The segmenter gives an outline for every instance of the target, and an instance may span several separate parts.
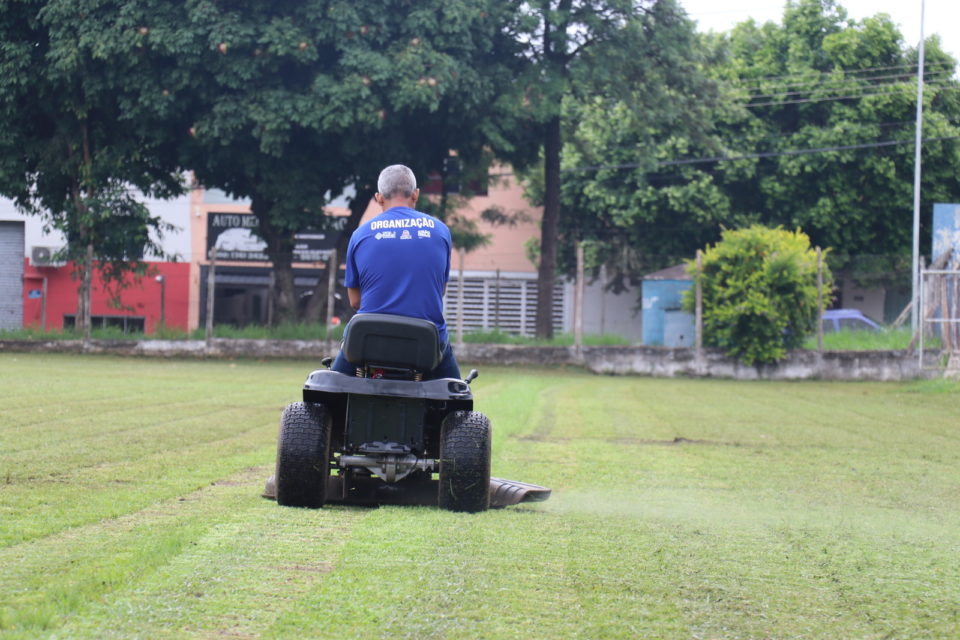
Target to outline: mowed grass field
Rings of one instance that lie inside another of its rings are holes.
[[[555,494],[545,503],[467,515],[413,507],[289,509],[258,497],[273,464],[278,417],[285,404],[297,400],[310,363],[173,361],[83,356],[0,354],[0,638],[960,638],[960,387],[955,383],[783,383],[600,377],[571,370],[484,368],[474,386],[478,407],[494,424],[494,475],[551,486]]]

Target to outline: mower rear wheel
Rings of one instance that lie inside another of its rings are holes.
[[[481,413],[472,411],[458,411],[448,415],[444,420],[441,433],[438,505],[442,508],[454,511],[477,512],[486,510],[489,506],[491,447],[491,427],[488,418]]]
[[[330,460],[330,442],[331,420],[329,413],[323,405],[311,403],[298,402],[288,405],[281,416],[275,474],[277,501],[279,505],[301,507],[321,507],[325,502]]]

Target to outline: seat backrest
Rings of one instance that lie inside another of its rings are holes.
[[[428,372],[438,367],[441,357],[438,329],[432,322],[422,319],[387,314],[366,313],[354,315],[346,327],[343,347],[344,357],[359,368],[371,364],[410,369],[422,372]]]

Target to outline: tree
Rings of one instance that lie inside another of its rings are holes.
[[[468,163],[479,163],[486,149],[509,149],[507,84],[515,77],[507,66],[515,60],[512,43],[500,29],[505,3],[482,0],[411,2],[407,0],[352,2],[313,0],[292,4],[265,1],[237,4],[200,0],[188,3],[132,0],[99,20],[101,33],[121,32],[131,36],[125,41],[110,40],[110,55],[132,57],[155,78],[152,85],[136,84],[133,91],[117,86],[132,111],[142,112],[141,104],[159,101],[157,116],[168,102],[174,128],[165,133],[179,141],[182,165],[194,170],[200,183],[251,200],[275,275],[275,320],[292,321],[296,310],[292,273],[294,232],[326,225],[323,206],[350,185],[355,193],[345,235],[354,229],[373,191],[377,174],[384,165],[404,161],[422,177],[442,166],[451,149]]]
[[[692,26],[681,14],[672,0],[652,0],[646,3],[630,0],[548,0],[540,3],[518,2],[517,18],[509,27],[518,41],[526,45],[523,54],[528,63],[527,74],[522,77],[525,107],[540,128],[543,163],[542,202],[544,207],[539,248],[537,335],[544,338],[552,335],[551,309],[556,267],[557,244],[561,220],[562,162],[565,101],[572,96],[592,96],[638,98],[627,102],[633,109],[653,111],[666,107],[666,95],[682,96],[693,71],[692,50],[684,46],[692,32]]]
[[[746,364],[773,363],[784,358],[789,349],[798,348],[815,329],[823,310],[818,304],[817,276],[818,272],[816,252],[811,249],[809,238],[800,231],[791,232],[754,225],[744,229],[723,231],[721,241],[703,251],[701,272],[692,263],[688,269],[702,288],[704,344],[719,347]],[[688,289],[683,302],[685,309],[692,312],[696,301]],[[823,269],[824,290],[830,291],[832,278],[828,268]]]
[[[171,162],[171,147],[163,141],[145,139],[140,124],[126,117],[112,88],[125,69],[82,45],[89,34],[85,27],[94,20],[87,3],[26,1],[4,3],[0,19],[0,191],[25,211],[43,215],[49,225],[64,232],[69,242],[64,256],[75,261],[81,281],[78,299],[77,324],[89,339],[90,291],[94,260],[100,261],[106,281],[120,287],[126,272],[144,273],[145,265],[138,261],[146,251],[160,254],[158,238],[165,226],[138,201],[131,190],[162,197],[179,191],[179,176]]]
[[[857,270],[875,269],[910,256],[913,185],[913,130],[916,88],[916,51],[904,45],[900,33],[886,15],[852,22],[833,0],[804,0],[787,4],[782,25],[744,22],[727,35],[702,37],[709,73],[716,79],[724,96],[705,119],[716,125],[708,137],[693,137],[677,127],[647,127],[624,108],[590,104],[578,106],[576,121],[564,159],[569,172],[563,193],[563,205],[579,213],[563,231],[564,247],[571,247],[576,236],[598,239],[603,248],[597,257],[619,275],[637,279],[646,271],[689,256],[698,247],[718,239],[722,228],[741,228],[757,223],[803,229],[819,246],[830,246],[834,267],[857,264]],[[960,124],[960,95],[953,73],[955,62],[943,53],[935,37],[927,42],[922,199],[922,211],[929,212],[933,202],[953,199],[960,190]],[[884,260],[851,261],[857,255],[887,255]],[[575,167],[600,167],[575,172]]]
[[[804,0],[787,6],[782,27],[742,25],[731,34],[732,65],[740,70],[736,78],[750,89],[745,105],[762,133],[759,150],[773,149],[778,154],[758,163],[754,184],[765,221],[803,227],[815,242],[846,254],[909,254],[913,192],[914,120],[916,104],[916,49],[905,47],[898,29],[885,14],[858,22],[846,21],[845,11],[831,0]],[[953,74],[956,62],[944,54],[935,38],[927,46],[924,137],[930,139],[924,146],[923,207],[929,211],[933,202],[960,191],[960,125],[960,97]],[[822,149],[816,153],[784,153],[784,151]]]

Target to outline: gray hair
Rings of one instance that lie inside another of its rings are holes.
[[[411,197],[416,189],[416,179],[411,169],[404,165],[396,164],[387,167],[380,173],[377,184],[378,191],[384,199],[388,199],[401,195],[404,197]]]

